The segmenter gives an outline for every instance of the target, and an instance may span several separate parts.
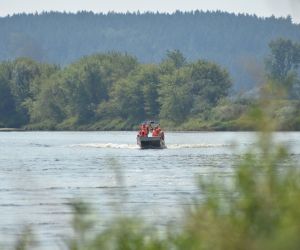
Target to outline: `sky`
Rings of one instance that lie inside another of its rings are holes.
[[[15,13],[32,13],[52,10],[57,11],[75,12],[83,10],[97,12],[95,13],[102,12],[106,13],[110,11],[120,12],[135,11],[145,12],[146,11],[173,12],[177,10],[187,11],[194,10],[218,10],[236,13],[244,13],[255,14],[258,16],[267,17],[273,15],[277,17],[286,17],[287,15],[291,15],[293,22],[300,23],[300,0],[0,0],[0,16],[11,15]]]

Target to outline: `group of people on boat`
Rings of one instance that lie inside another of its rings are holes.
[[[164,141],[164,133],[161,129],[159,124],[158,124],[153,127],[152,126],[151,124],[144,123],[140,126],[139,135],[139,136],[144,137],[148,137],[150,132],[152,135],[152,137],[161,137]]]

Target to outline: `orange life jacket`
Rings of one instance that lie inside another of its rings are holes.
[[[152,136],[159,136],[159,130],[158,129],[154,129],[152,133]]]

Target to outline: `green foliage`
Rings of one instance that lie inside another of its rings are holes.
[[[300,215],[298,211],[299,201],[296,197],[300,195],[300,187],[299,183],[300,175],[299,166],[295,166],[287,150],[284,146],[274,143],[270,129],[274,128],[273,123],[277,120],[273,116],[277,103],[266,99],[261,99],[255,109],[250,112],[250,119],[254,120],[260,132],[257,142],[235,164],[233,178],[226,180],[213,177],[200,180],[199,184],[204,198],[196,199],[195,205],[188,211],[183,229],[174,237],[179,245],[179,249],[297,249],[300,243],[298,237],[300,229],[299,224]]]
[[[297,71],[300,65],[300,43],[295,43],[290,40],[282,39],[283,38],[272,41],[269,45],[271,52],[267,60],[266,64],[269,78],[275,83],[282,87],[286,92],[290,98],[292,97],[298,99],[300,97],[298,89],[299,89],[299,76]]]
[[[43,83],[45,83],[39,94],[36,98],[36,101],[33,102],[31,109],[31,123],[38,123],[43,122],[44,124],[48,123],[49,124],[56,124],[62,122],[66,117],[65,109],[67,102],[67,97],[65,94],[65,89],[62,82],[61,78],[59,73],[52,76]],[[46,129],[50,129],[47,126]]]
[[[267,63],[267,67],[269,71],[270,77],[278,81],[282,82],[286,81],[289,75],[292,71],[297,70],[300,64],[300,43],[295,43],[290,40],[280,38],[276,40],[271,41],[269,45],[271,52],[271,54],[268,59]]]
[[[15,102],[13,95],[12,95],[9,83],[10,77],[10,71],[8,63],[4,63],[0,65],[0,117],[0,127],[8,126],[13,126],[15,122],[16,117],[16,113]]]
[[[126,54],[114,53],[100,54],[84,57],[78,61],[64,68],[60,68],[54,65],[42,64],[26,58],[21,58],[11,62],[0,64],[0,85],[3,98],[0,102],[0,107],[2,111],[0,115],[1,126],[25,126],[29,129],[56,129],[60,130],[77,129],[132,129],[143,120],[160,118],[166,123],[178,126],[191,116],[201,116],[210,109],[217,105],[218,100],[227,96],[231,83],[227,72],[215,64],[204,61],[198,61],[194,63],[188,63],[180,51],[167,51],[166,59],[159,65],[147,64],[141,64],[133,57]],[[204,118],[208,119],[207,113]]]
[[[230,89],[232,83],[226,70],[222,69],[217,65],[213,63],[208,62],[199,60],[191,65],[191,82],[192,88],[191,90],[195,100],[196,99],[201,98],[206,102],[212,105],[216,105],[219,100],[223,97],[227,96]]]
[[[238,119],[241,115],[245,114],[249,108],[251,102],[246,101],[242,100],[236,100],[222,99],[215,108],[212,109],[212,115],[215,120],[226,121]]]
[[[113,85],[121,79],[126,78],[130,71],[134,69],[137,65],[136,59],[130,56],[116,53],[108,53],[110,54],[96,55],[82,58],[82,59],[66,68],[63,69],[45,80],[45,84],[32,106],[32,110],[31,123],[38,124],[42,121],[48,121],[56,124],[57,129],[75,129],[81,126],[95,122],[101,111],[100,105],[104,106],[109,97],[109,93],[113,87]],[[111,109],[106,112],[111,112]]]
[[[117,83],[114,87],[111,93],[113,105],[115,106],[116,114],[119,117],[126,120],[126,119],[135,121],[143,119],[143,112],[142,91],[141,87],[137,83],[133,81],[131,83],[130,79],[125,79]]]
[[[36,246],[38,244],[36,244],[34,236],[32,230],[29,226],[25,226],[21,231],[20,235],[17,240],[14,247],[15,250],[25,250],[30,249]]]
[[[154,65],[140,65],[136,70],[132,72],[126,79],[122,79],[114,84],[113,85],[110,92],[110,97],[108,101],[100,104],[98,110],[99,117],[116,119],[114,118],[120,118],[127,121],[132,124],[136,124],[145,119],[154,119],[158,117],[159,111],[158,92],[160,81],[160,75],[159,68]]]
[[[139,73],[137,73],[136,81],[138,82],[140,88],[141,86],[142,88],[143,94],[143,98],[144,104],[143,102],[144,110],[144,118],[147,119],[154,119],[159,116],[160,108],[158,100],[159,93],[158,92],[160,82],[160,78],[159,69],[157,66],[153,65],[144,65]]]
[[[179,50],[168,51],[164,60],[158,65],[138,63],[137,59],[127,54],[114,53],[98,54],[85,57],[70,65],[63,68],[53,65],[39,63],[27,58],[20,58],[14,61],[0,64],[0,127],[25,127],[29,129],[84,130],[127,130],[136,129],[136,125],[145,120],[151,119],[155,120],[160,119],[162,125],[169,129],[176,130],[240,130],[255,129],[255,122],[250,125],[246,115],[248,111],[257,101],[253,98],[242,100],[235,97],[228,98],[232,85],[230,77],[227,71],[214,63],[203,60],[188,62]],[[285,85],[277,80],[267,85],[270,93],[276,94],[276,97],[267,96],[265,98],[273,101],[277,100],[277,111],[273,111],[273,115],[278,120],[277,129],[284,130],[298,130],[300,126],[298,109],[299,104],[296,98],[298,85],[294,78],[288,76],[285,82],[289,87],[289,92],[294,95],[293,100],[283,101],[286,91]]]
[[[169,50],[167,51],[166,56],[163,61],[162,64],[163,65],[162,69],[165,70],[169,68],[170,69],[178,69],[186,65],[187,63],[187,61],[183,54],[177,49],[172,51]]]
[[[167,59],[161,65],[163,74],[161,78],[161,86],[159,92],[161,108],[160,118],[164,120],[169,120],[178,125],[183,122],[188,118],[192,116],[199,116],[203,119],[209,119],[208,114],[212,107],[216,106],[218,102],[221,98],[226,97],[231,86],[231,82],[228,73],[217,65],[216,64],[200,60],[193,63],[186,64],[182,58],[183,63],[176,67],[171,59]],[[169,69],[166,72],[165,68]],[[178,57],[178,52],[176,52]]]
[[[288,155],[284,148],[280,147],[273,147],[271,138],[266,134],[261,137],[258,145],[247,153],[238,165],[235,170],[233,182],[227,183],[223,181],[213,180],[201,181],[202,192],[206,195],[204,201],[192,208],[187,218],[186,229],[183,235],[178,235],[182,241],[181,244],[181,249],[203,249],[244,249],[246,245],[248,249],[296,249],[299,244],[297,234],[299,230],[298,224],[299,220],[299,213],[294,210],[299,206],[299,200],[294,198],[300,194],[299,177],[299,169],[295,168],[288,159]],[[191,248],[190,242],[196,246]]]
[[[161,83],[159,91],[159,102],[161,106],[160,119],[170,120],[178,124],[184,121],[184,120],[189,114],[191,108],[192,100],[190,97],[190,86],[186,83],[188,83],[189,73],[187,68],[183,68],[176,70],[170,74],[162,76]]]
[[[30,110],[32,107],[32,102],[38,95],[43,81],[54,72],[57,70],[57,66],[38,63],[28,58],[19,58],[14,61],[0,64],[0,85],[2,98],[0,100],[0,123],[3,126],[19,127],[28,123],[30,118]]]

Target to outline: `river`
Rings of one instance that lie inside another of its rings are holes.
[[[247,132],[232,132],[166,133],[166,141],[167,149],[159,150],[140,150],[136,145],[135,132],[0,132],[0,240],[3,246],[10,248],[20,233],[24,225],[31,225],[41,249],[59,249],[64,240],[71,233],[70,224],[72,214],[69,204],[74,199],[81,199],[91,204],[94,209],[94,213],[104,220],[113,217],[121,211],[125,215],[140,215],[147,221],[160,225],[179,218],[183,208],[194,195],[198,195],[197,176],[215,175],[225,178],[232,174],[233,164],[242,152],[255,142],[255,133]],[[300,133],[294,132],[276,133],[276,140],[285,143],[290,149],[293,156],[300,159]]]

